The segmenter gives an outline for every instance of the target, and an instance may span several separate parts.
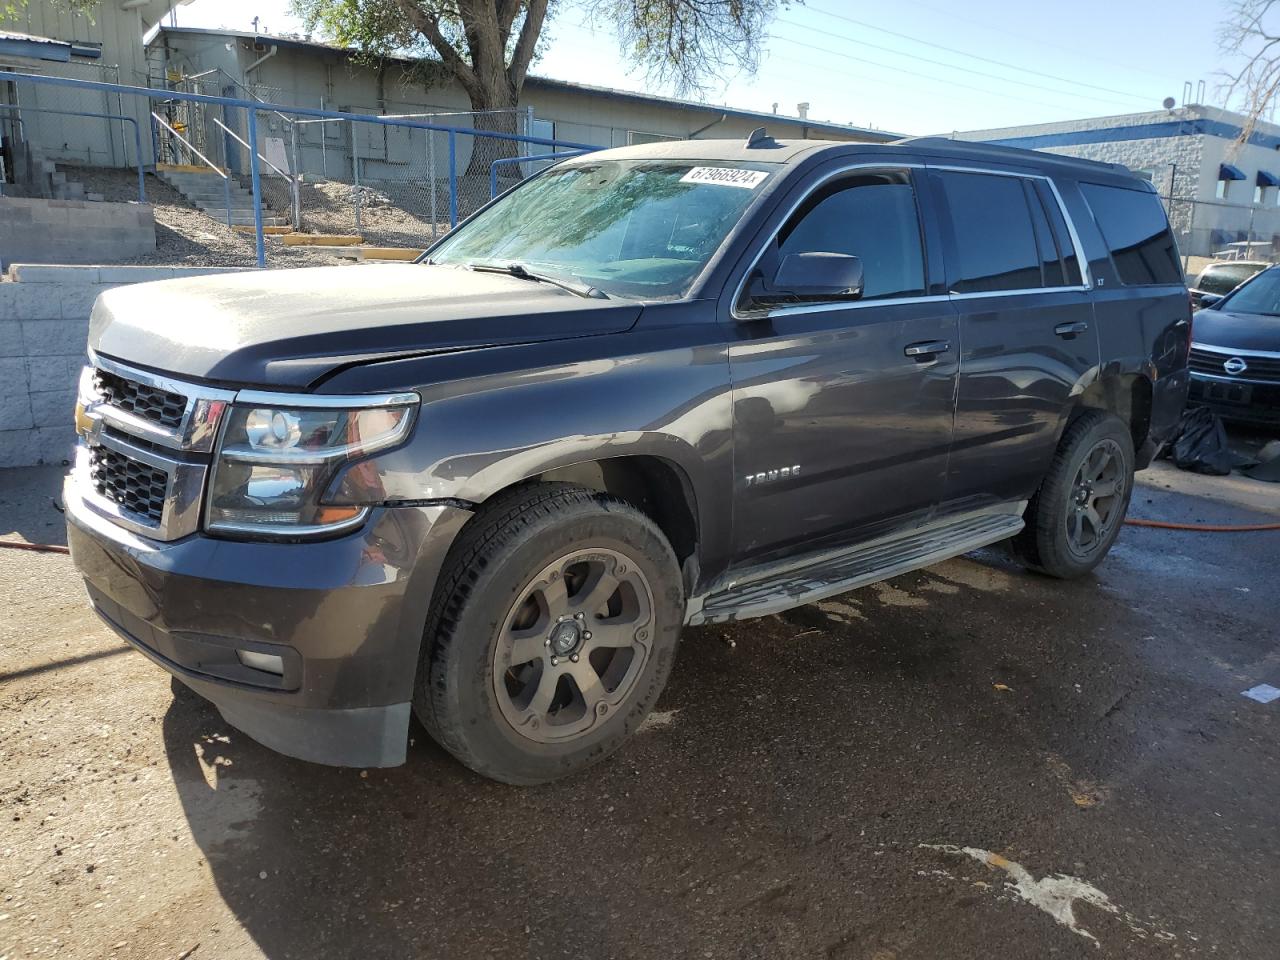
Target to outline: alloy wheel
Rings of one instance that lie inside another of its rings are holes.
[[[654,603],[650,583],[638,566],[620,553],[602,549],[578,550],[550,563],[526,585],[504,620],[494,655],[493,673],[496,702],[504,718],[519,735],[539,743],[555,743],[579,738],[611,717],[632,692],[650,657],[654,632]]]
[[[1126,479],[1123,454],[1118,444],[1112,439],[1103,439],[1089,451],[1079,469],[1073,482],[1067,505],[1066,525],[1068,545],[1075,556],[1086,557],[1104,543],[1122,518]]]

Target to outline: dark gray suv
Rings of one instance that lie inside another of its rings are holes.
[[[228,722],[270,747],[311,761],[388,766],[404,761],[411,711],[444,747],[481,774],[521,785],[549,781],[608,755],[639,725],[668,680],[682,627],[769,615],[1004,540],[1030,568],[1058,577],[1078,577],[1100,563],[1121,528],[1134,477],[1174,427],[1186,399],[1190,309],[1173,238],[1152,188],[1123,168],[1009,149],[925,139],[881,146],[773,140],[758,132],[747,142],[686,141],[607,151],[562,162],[479,211],[414,264],[254,273],[116,288],[96,304],[76,421],[82,441],[66,491],[70,546],[95,608],[127,641],[218,707]]]

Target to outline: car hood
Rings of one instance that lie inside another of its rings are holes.
[[[1238,313],[1227,310],[1206,309],[1195,313],[1193,319],[1193,339],[1197,344],[1229,350],[1280,352],[1280,317],[1246,313]]]
[[[126,286],[104,292],[93,309],[89,333],[89,348],[117,360],[181,376],[227,384],[304,388],[341,366],[408,355],[625,332],[633,326],[642,309],[635,303],[582,298],[549,284],[443,266],[394,264],[245,272]]]

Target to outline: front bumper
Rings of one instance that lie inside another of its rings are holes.
[[[449,505],[376,508],[363,528],[338,540],[292,543],[228,541],[196,535],[161,544],[115,525],[81,498],[71,477],[64,490],[70,549],[96,612],[129,643],[215,705],[227,722],[273,750],[304,760],[342,766],[392,766],[404,762],[411,700],[426,614],[445,555],[470,512]],[[243,665],[237,650],[281,657],[283,676]]]
[[[1206,407],[1225,420],[1262,425],[1280,425],[1280,383],[1245,381],[1235,378],[1214,377],[1192,372],[1188,404]]]

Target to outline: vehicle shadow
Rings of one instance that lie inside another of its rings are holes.
[[[1045,771],[1047,754],[1097,780],[1129,761],[1136,707],[1118,722],[1099,720],[1126,674],[1145,669],[1122,650],[1099,643],[1082,649],[1078,632],[1137,631],[1140,618],[1089,582],[1053,585],[1016,575],[994,551],[841,598],[833,616],[814,606],[799,615],[689,631],[673,679],[647,724],[615,757],[576,777],[541,788],[517,789],[475,777],[435,745],[415,722],[407,765],[391,770],[335,770],[274,755],[225,724],[212,707],[190,693],[175,700],[162,720],[166,750],[184,812],[225,904],[267,957],[755,957],[821,954],[858,957],[946,940],[957,957],[986,951],[998,905],[918,880],[941,864],[919,842],[1000,844],[1046,829],[1055,815],[1079,817],[1067,787]],[[1108,726],[1107,742],[1083,758],[1070,752],[1080,729]],[[916,902],[910,931],[885,903],[897,896]],[[1089,957],[1089,943],[1058,942],[1059,955]],[[1060,681],[1064,673],[1088,683],[1088,696]]]
[[[16,534],[17,538],[27,542],[65,546],[67,542],[61,502],[62,483],[67,470],[65,465],[0,469],[0,537]]]

